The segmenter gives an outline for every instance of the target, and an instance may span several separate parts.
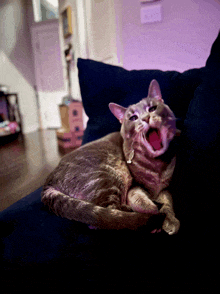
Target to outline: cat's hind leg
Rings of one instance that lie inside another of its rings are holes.
[[[157,207],[156,204],[148,197],[150,196],[147,191],[146,191],[140,187],[132,187],[128,192],[127,199],[127,203],[132,209],[134,211],[142,213],[153,213],[157,214],[159,212]]]

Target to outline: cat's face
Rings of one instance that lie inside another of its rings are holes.
[[[176,132],[175,116],[168,106],[164,102],[161,96],[159,85],[155,79],[150,84],[147,98],[145,98],[138,103],[125,108],[114,103],[110,103],[109,107],[113,114],[118,118],[122,125],[121,128],[121,134],[124,140],[128,141],[133,147],[135,150],[135,144],[140,146],[144,146],[148,152],[149,156],[154,158],[161,155],[168,149],[170,141],[172,140]]]

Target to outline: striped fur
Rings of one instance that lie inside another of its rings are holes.
[[[136,104],[126,108],[113,103],[109,105],[111,111],[118,118],[122,125],[121,132],[112,133],[103,138],[85,145],[63,157],[57,167],[49,176],[44,186],[42,194],[42,201],[56,214],[63,217],[81,222],[100,229],[136,229],[144,225],[150,230],[161,227],[169,234],[175,234],[179,228],[179,222],[175,217],[172,205],[172,198],[168,191],[169,184],[175,165],[175,156],[171,155],[165,162],[161,156],[167,152],[170,143],[174,137],[176,131],[174,115],[167,105],[163,103],[158,83],[154,80],[150,84],[148,97]],[[152,142],[152,138],[148,134],[152,131],[158,142]],[[158,203],[161,208],[158,211]]]
[[[49,188],[45,190],[44,195],[42,199],[44,203],[48,205],[57,215],[67,218],[71,220],[82,222],[95,228],[104,229],[128,229],[135,230],[144,225],[148,224],[147,229],[151,231],[157,227],[159,227],[164,219],[164,214],[155,215],[154,213],[145,213],[131,212],[121,211],[117,209],[113,209],[99,206],[94,204],[94,203],[78,199],[72,198],[58,191],[53,188]]]
[[[141,226],[148,224],[149,231],[161,225],[164,215],[153,208],[149,207],[145,208],[145,213],[133,212],[130,207],[126,204],[126,198],[128,191],[132,184],[132,178],[129,170],[126,164],[122,150],[122,139],[120,133],[116,132],[94,142],[88,144],[68,154],[62,158],[59,165],[49,176],[44,186],[42,194],[42,202],[46,205],[55,213],[60,216],[73,220],[79,221],[94,227],[102,229],[123,229],[125,228],[134,230]]]

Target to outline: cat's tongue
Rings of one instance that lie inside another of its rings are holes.
[[[152,130],[152,132],[151,130],[148,137],[149,141],[149,142],[154,149],[156,150],[160,150],[162,146],[162,140],[160,135],[156,130]]]

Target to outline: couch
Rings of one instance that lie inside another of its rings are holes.
[[[138,102],[141,98],[146,97],[150,81],[154,78],[159,82],[164,100],[174,112],[177,118],[177,126],[182,132],[177,144],[177,164],[171,185],[173,192],[175,212],[181,223],[180,231],[176,235],[170,236],[163,232],[158,234],[146,234],[144,227],[137,231],[121,230],[122,231],[91,230],[84,224],[59,217],[50,212],[41,202],[42,187],[12,205],[0,213],[2,278],[1,287],[7,293],[27,292],[34,290],[38,293],[43,290],[52,293],[70,292],[79,293],[86,291],[93,293],[111,293],[115,291],[142,293],[161,291],[180,293],[192,293],[193,289],[210,291],[215,288],[219,277],[218,256],[218,218],[217,205],[220,192],[219,186],[220,138],[220,32],[212,46],[210,54],[204,67],[188,70],[182,73],[176,71],[146,70],[134,70],[128,71],[123,68],[87,59],[78,59],[79,82],[84,109],[89,118],[83,140],[83,144],[99,138],[109,133],[120,129],[120,125],[108,109],[108,102],[114,102],[126,106]]]

